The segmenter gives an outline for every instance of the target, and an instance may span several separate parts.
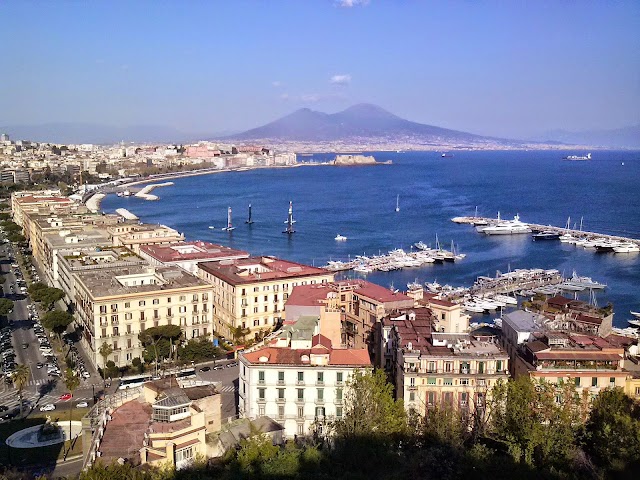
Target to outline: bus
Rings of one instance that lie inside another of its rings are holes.
[[[120,378],[120,383],[118,389],[125,390],[123,389],[136,388],[142,386],[146,382],[152,380],[152,376],[148,374],[144,374],[140,375],[136,375],[127,377]]]
[[[181,370],[176,373],[176,378],[179,379],[184,379],[195,378],[196,376],[196,369],[194,368],[186,368]]]

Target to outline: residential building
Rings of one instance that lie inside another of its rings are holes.
[[[112,346],[113,352],[106,360],[113,360],[118,367],[130,364],[133,358],[142,356],[143,347],[138,336],[145,328],[171,324],[181,326],[186,339],[213,334],[213,317],[212,290],[210,285],[178,267],[129,266],[116,269],[98,269],[73,273],[77,325],[82,331],[82,343],[94,365],[104,366],[105,361],[98,352],[102,344],[106,342]]]
[[[266,415],[284,426],[284,434],[288,438],[314,433],[325,434],[326,422],[343,417],[347,381],[356,369],[366,369],[371,367],[367,349],[334,349],[329,339],[320,335],[291,338],[286,347],[265,347],[249,352],[240,353],[239,398],[239,410],[240,416],[253,419]]]
[[[111,237],[113,246],[124,246],[139,254],[141,246],[148,245],[165,245],[183,241],[185,236],[174,229],[164,225],[127,223],[129,224],[120,224],[106,228]]]
[[[405,408],[423,414],[430,408],[438,406],[455,408],[466,414],[474,415],[478,418],[487,418],[487,402],[493,386],[500,380],[506,381],[509,377],[508,369],[509,355],[499,346],[496,331],[479,330],[468,333],[444,333],[435,331],[432,313],[428,308],[410,310],[395,316],[389,316],[382,321],[385,368],[394,380],[397,398],[404,398]]]
[[[334,275],[326,270],[272,257],[265,256],[231,260],[223,262],[203,262],[198,264],[198,276],[213,286],[213,302],[216,322],[215,329],[224,335],[231,336],[233,330],[239,328],[246,329],[257,338],[268,331],[280,321],[284,315],[284,305],[295,286],[302,285],[310,285],[333,281]]]
[[[153,245],[142,245],[139,250],[140,256],[148,261],[151,265],[164,266],[178,266],[197,276],[197,264],[201,262],[214,261],[222,261],[231,260],[249,257],[249,253],[244,251],[238,250],[223,246],[201,241],[195,241],[191,242],[181,242],[169,244]]]

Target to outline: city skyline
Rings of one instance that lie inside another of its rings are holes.
[[[312,2],[250,2],[209,3],[95,2],[87,6],[71,2],[48,4],[3,3],[3,10],[12,20],[0,34],[5,50],[5,87],[0,94],[0,125],[35,125],[60,122],[101,124],[114,126],[161,125],[190,134],[217,134],[251,129],[304,107],[333,114],[359,102],[373,103],[412,121],[479,134],[516,138],[531,138],[553,129],[573,130],[612,129],[640,123],[640,63],[636,61],[640,38],[635,28],[640,17],[640,4],[629,2],[499,4],[493,1],[474,4],[436,2],[407,4],[380,1],[328,0]]]

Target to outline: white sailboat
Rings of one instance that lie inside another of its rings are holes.
[[[232,208],[230,207],[228,207],[228,213],[227,226],[221,229],[224,231],[232,231],[236,228],[232,226]]]
[[[294,233],[295,233],[295,231],[293,227],[293,224],[297,222],[293,219],[292,206],[292,201],[290,201],[287,220],[284,222],[287,226],[287,227],[283,233],[290,235]]]
[[[396,204],[395,211],[398,212],[400,211],[399,202],[399,195],[397,195],[397,200]]]
[[[348,237],[338,234],[337,235],[334,239],[336,241],[346,241]]]

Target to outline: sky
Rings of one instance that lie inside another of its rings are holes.
[[[616,128],[640,123],[640,1],[580,0],[553,1],[323,0],[213,0],[59,1],[0,0],[2,60],[0,70],[0,125],[36,125],[55,122],[82,122],[117,126],[162,125],[190,133],[234,132],[256,127],[302,107],[332,113],[359,102],[374,103],[408,120],[481,134],[517,138],[531,137],[553,129],[575,130]]]

